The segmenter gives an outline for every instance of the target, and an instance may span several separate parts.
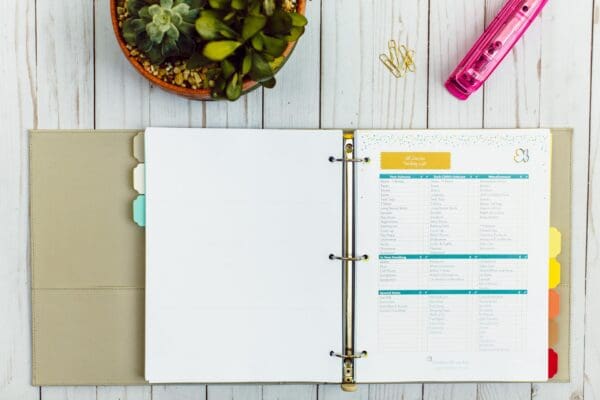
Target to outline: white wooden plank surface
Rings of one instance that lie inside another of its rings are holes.
[[[423,385],[419,384],[371,384],[369,387],[369,400],[391,400],[395,399],[410,400],[421,400],[423,395]]]
[[[143,81],[124,60],[112,36],[106,0],[82,2],[39,0],[5,0],[5,20],[0,26],[1,72],[4,78],[0,84],[0,120],[6,132],[0,136],[0,224],[10,229],[0,229],[0,317],[4,318],[0,332],[0,399],[205,399],[277,399],[368,399],[527,399],[561,399],[600,398],[600,366],[598,344],[598,239],[594,218],[598,211],[598,164],[600,73],[599,4],[593,13],[593,0],[551,1],[542,18],[481,91],[464,104],[456,101],[445,92],[442,83],[503,0],[423,0],[403,1],[333,0],[308,2],[311,25],[293,58],[280,74],[278,87],[271,91],[256,91],[236,103],[196,103],[169,95]],[[341,393],[337,385],[240,385],[127,387],[37,388],[30,387],[30,318],[27,246],[27,162],[25,129],[30,128],[140,128],[150,125],[238,127],[410,128],[571,126],[575,128],[571,370],[572,380],[569,384],[364,385],[354,394]],[[417,50],[417,73],[404,80],[392,80],[376,58],[391,37],[404,41]],[[594,78],[592,87],[590,71],[593,20],[595,29]],[[590,168],[589,225],[588,220],[588,161]],[[594,95],[590,114],[590,90]]]
[[[112,387],[108,386],[97,387],[96,400],[152,400],[151,386],[129,386],[125,387],[121,386]]]
[[[341,391],[339,385],[329,384],[319,385],[318,392],[318,400],[369,400],[369,385],[359,385],[357,392],[345,392]]]
[[[600,152],[600,93],[600,2],[596,2],[594,12],[593,27],[594,31],[593,38],[594,49],[593,54],[593,72],[591,112],[590,158],[589,163],[590,173],[589,216],[588,221],[586,293],[585,306],[585,350],[584,393],[587,400],[600,400],[600,341],[593,339],[600,337]]]
[[[88,1],[76,2],[61,0],[38,0],[36,4],[37,34],[37,70],[38,88],[37,95],[39,128],[94,128],[94,122],[94,18],[93,3]]]
[[[317,385],[290,385],[285,384],[281,385],[263,385],[262,400],[317,400]]]
[[[42,394],[41,398],[47,400],[96,400],[97,398],[96,387],[83,387],[43,387],[41,393]]]
[[[401,1],[383,0],[368,2],[361,0],[332,0],[323,2],[322,31],[321,123],[323,128],[418,128],[426,126],[427,112],[427,42],[428,28],[427,24],[428,2],[424,0]],[[395,79],[378,60],[379,53],[387,53],[389,39],[394,39],[408,45],[416,51],[417,74],[409,74],[405,79]]]
[[[540,127],[540,73],[542,25],[541,20],[537,20],[530,28],[522,40],[518,42],[513,51],[497,69],[485,85],[484,96],[484,128],[505,128],[509,127],[530,128]],[[486,20],[488,25],[505,2],[504,0],[486,0]]]
[[[430,31],[429,64],[429,99],[428,128],[481,128],[483,119],[483,91],[473,94],[466,103],[458,101],[449,94],[444,86],[445,81],[472,45],[483,31],[485,18],[485,0],[466,0],[444,1],[437,0],[430,3],[429,20]]]
[[[31,387],[30,304],[30,280],[28,268],[28,226],[27,129],[37,125],[36,103],[35,22],[35,2],[31,0],[3,4],[6,19],[0,26],[0,53],[3,57],[0,66],[0,92],[3,99],[0,104],[0,120],[2,128],[0,135],[0,357],[0,400],[20,399],[29,400],[38,399],[40,395],[39,389]]]
[[[207,393],[206,385],[153,385],[151,399],[154,400],[202,400],[206,399]]]
[[[241,399],[254,400],[258,400],[262,399],[262,391],[263,387],[260,385],[208,385],[207,392],[207,399],[212,400],[236,400]]]

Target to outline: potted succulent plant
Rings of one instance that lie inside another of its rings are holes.
[[[237,100],[242,94],[260,86],[270,88],[275,85],[275,74],[290,55],[298,39],[304,32],[307,21],[304,15],[306,0],[111,0],[111,8],[114,30],[121,49],[135,68],[154,84],[172,92],[199,100],[220,99]]]

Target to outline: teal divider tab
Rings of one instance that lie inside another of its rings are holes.
[[[146,221],[145,199],[145,195],[138,195],[136,199],[133,202],[133,219],[135,223],[141,227],[145,227]]]

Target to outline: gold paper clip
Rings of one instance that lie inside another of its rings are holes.
[[[393,40],[389,40],[388,44],[389,54],[389,58],[393,65],[399,70],[400,63],[399,52],[397,46],[396,41],[392,39]]]
[[[386,54],[380,54],[379,58],[380,60],[389,71],[397,78],[401,78],[403,75],[401,71],[394,64]]]
[[[411,72],[415,72],[416,70],[416,66],[414,60],[415,51],[413,50],[408,49],[405,45],[400,45],[399,49],[398,50],[399,54],[403,61],[402,63],[402,67],[405,71],[407,70]]]

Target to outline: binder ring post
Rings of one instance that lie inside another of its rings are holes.
[[[329,260],[339,260],[342,264],[342,292],[343,334],[342,343],[343,351],[339,353],[331,351],[330,356],[342,359],[342,381],[341,386],[342,390],[351,392],[357,390],[355,375],[355,360],[366,357],[366,350],[355,354],[355,337],[354,333],[355,323],[355,262],[368,260],[368,255],[356,256],[355,247],[354,219],[355,207],[354,203],[355,193],[355,167],[357,163],[370,163],[369,157],[360,158],[355,157],[352,133],[344,133],[343,158],[329,157],[331,163],[338,162],[342,163],[343,187],[342,240],[342,255],[329,254]]]

